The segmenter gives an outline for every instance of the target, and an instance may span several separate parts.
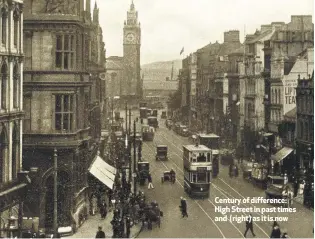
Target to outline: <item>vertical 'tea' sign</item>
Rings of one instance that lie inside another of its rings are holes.
[[[297,80],[295,79],[287,79],[285,80],[284,81],[284,114],[285,114],[291,110],[296,107],[296,94]]]

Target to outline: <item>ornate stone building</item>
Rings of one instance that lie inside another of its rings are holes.
[[[22,207],[23,197],[28,182],[26,172],[22,172],[22,132],[23,110],[22,96],[23,86],[23,79],[22,75],[23,69],[23,1],[14,0],[12,1],[1,1],[0,4],[0,63],[1,72],[0,79],[0,237],[11,237],[19,236],[16,231],[21,227],[22,217]],[[11,225],[9,221],[12,218],[17,219],[15,225]],[[13,231],[9,227],[12,226]]]
[[[314,70],[312,74],[308,76],[310,77],[301,79],[299,75],[298,80],[298,84],[296,90],[296,111],[297,115],[296,136],[296,165],[300,172],[299,176],[299,180],[306,180],[305,190],[310,190],[314,177]]]
[[[24,107],[25,111],[24,128],[23,168],[31,170],[32,190],[27,196],[25,216],[39,217],[39,227],[48,231],[52,228],[53,218],[53,177],[54,149],[57,149],[58,173],[58,227],[71,226],[74,231],[81,225],[88,212],[89,200],[89,190],[87,177],[88,169],[98,150],[98,144],[100,140],[100,123],[102,100],[101,80],[100,75],[104,70],[105,53],[101,30],[98,24],[98,8],[94,9],[94,22],[92,22],[90,0],[86,0],[85,11],[83,0],[53,1],[39,1],[25,0],[24,31],[24,49],[25,57],[24,80]]]
[[[141,31],[140,22],[138,22],[138,13],[135,9],[134,3],[132,2],[129,10],[127,13],[127,21],[124,22],[123,37],[123,60],[124,76],[122,86],[121,97],[128,99],[138,99],[142,98],[142,84],[140,72],[140,57],[141,35]]]

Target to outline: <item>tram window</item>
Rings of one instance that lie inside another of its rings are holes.
[[[197,161],[196,157],[191,157],[190,160],[192,162],[197,162]]]
[[[205,172],[203,173],[198,173],[198,182],[207,182],[207,173]]]
[[[197,158],[197,162],[206,162],[206,157],[204,153],[203,153],[199,154],[199,156]]]
[[[210,153],[207,153],[207,162],[210,162]]]
[[[196,183],[197,181],[197,173],[191,173],[191,181],[192,183]]]

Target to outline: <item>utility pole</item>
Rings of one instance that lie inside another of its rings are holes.
[[[131,135],[131,109],[129,109],[129,135]]]
[[[54,152],[54,156],[53,154],[54,162],[54,215],[53,222],[54,234],[54,238],[57,238],[58,236],[58,203],[58,199],[57,195],[58,187],[57,182],[58,184],[57,177],[58,164],[57,161],[57,150],[55,147]]]
[[[127,102],[126,100],[125,109],[125,132],[127,136],[128,132],[127,127],[128,125],[128,111],[127,106]]]
[[[113,103],[114,99],[113,97],[111,100],[111,116],[112,124],[114,121],[114,101]]]
[[[134,132],[133,139],[134,153],[134,157],[133,172],[135,175],[136,171],[136,122],[134,119]],[[136,186],[136,177],[134,177],[134,194],[135,196],[137,191]]]

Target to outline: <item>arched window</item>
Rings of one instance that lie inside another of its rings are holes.
[[[7,12],[5,8],[2,8],[1,13],[2,14],[1,17],[2,34],[2,44],[5,45],[6,45],[7,39],[6,41],[7,37]]]
[[[0,124],[0,183],[4,182],[5,180],[5,165],[6,157],[7,141],[6,137],[5,130],[3,127],[2,129]]]
[[[277,96],[277,89],[275,89],[274,92],[274,104],[277,104],[277,99],[278,101]]]
[[[16,11],[14,11],[13,20],[14,18],[14,46],[17,47],[18,47],[19,31],[19,13]]]
[[[19,77],[18,66],[17,63],[14,67],[13,72],[13,106],[14,108],[18,108],[19,104],[19,82],[20,84]]]
[[[279,100],[278,104],[281,104],[282,103],[281,96],[281,89],[278,89],[278,102]]]
[[[19,134],[18,127],[14,123],[12,134],[12,169],[11,167],[12,180],[14,180],[17,176],[18,166],[19,152]]]
[[[7,95],[7,66],[4,62],[1,68],[1,104],[0,102],[1,107],[0,108],[2,109],[6,109]]]

